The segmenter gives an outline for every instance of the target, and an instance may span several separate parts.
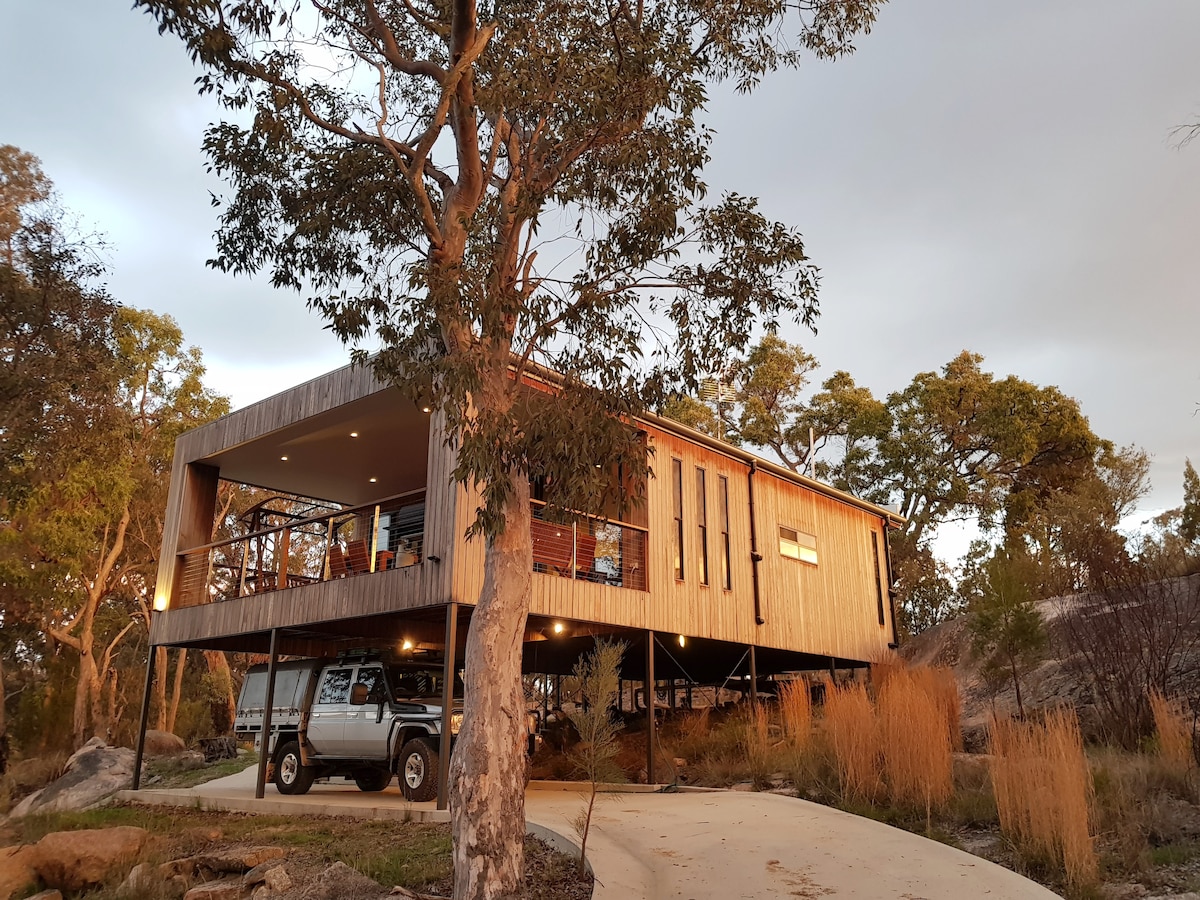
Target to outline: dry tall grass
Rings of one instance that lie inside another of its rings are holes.
[[[771,766],[770,721],[766,706],[760,702],[752,702],[745,711],[743,743],[747,762],[750,768],[752,776],[757,780],[766,777]]]
[[[1178,698],[1167,698],[1156,690],[1150,690],[1149,701],[1154,718],[1158,744],[1158,752],[1164,763],[1171,769],[1181,773],[1186,772],[1196,764],[1193,748],[1191,722],[1183,704]]]
[[[934,808],[944,806],[953,794],[952,748],[950,735],[946,728],[942,694],[932,692],[941,684],[923,674],[932,670],[915,669],[892,674],[879,692],[877,703],[879,741],[884,773],[893,803],[926,811],[927,828]]]
[[[824,712],[825,731],[834,759],[843,796],[871,801],[879,794],[881,786],[879,774],[879,744],[874,709],[865,685],[860,683],[851,683],[840,687],[831,684],[827,691]]]
[[[1069,884],[1079,886],[1093,883],[1097,876],[1097,861],[1090,832],[1093,798],[1093,786],[1075,712],[1057,710],[1047,713],[1043,721],[1024,723],[1005,718],[991,720],[990,738],[993,786],[1002,829],[1026,852],[1061,866]]]
[[[961,705],[957,681],[951,668],[920,666],[909,670],[909,674],[921,688],[935,703],[943,718],[951,746],[956,751],[963,751],[963,741],[961,725]]]
[[[781,688],[779,694],[779,705],[783,735],[791,747],[798,750],[805,750],[810,743],[812,732],[812,710],[809,683],[803,679],[786,683]]]

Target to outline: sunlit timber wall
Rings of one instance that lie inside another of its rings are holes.
[[[644,575],[629,574],[630,565],[602,568],[594,563],[591,578],[575,558],[570,566],[540,564],[536,539],[531,613],[750,644],[868,662],[882,658],[895,638],[886,545],[889,512],[759,461],[752,476],[749,456],[684,428],[657,419],[646,424],[654,476],[649,480],[644,518]],[[478,598],[483,576],[483,545],[477,541],[458,546],[452,588],[455,598],[470,604]],[[457,533],[467,529],[477,497],[459,488]],[[750,482],[753,486],[758,561],[758,601],[756,610],[751,535]],[[605,553],[603,538],[594,550],[597,559]]]

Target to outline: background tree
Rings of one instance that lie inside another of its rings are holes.
[[[102,695],[118,642],[146,621],[174,441],[178,434],[228,411],[228,402],[204,389],[199,350],[184,347],[179,327],[169,317],[118,307],[112,318],[113,364],[118,378],[102,419],[38,446],[27,461],[33,473],[26,493],[12,507],[0,530],[6,584],[27,596],[49,640],[74,651],[78,666],[72,729],[76,746],[92,735],[107,737],[108,722]]]
[[[234,189],[224,204],[215,266],[234,273],[270,269],[275,285],[309,291],[309,300],[348,341],[375,335],[383,348],[374,365],[391,381],[439,408],[458,458],[454,476],[481,494],[473,534],[485,541],[485,576],[467,639],[465,716],[451,763],[456,898],[511,896],[521,883],[523,826],[520,643],[530,592],[529,478],[545,483],[552,509],[594,509],[611,486],[597,458],[636,475],[648,464],[631,416],[683,389],[692,389],[729,352],[745,349],[756,321],[816,316],[816,276],[797,233],[760,215],[753,200],[730,194],[706,204],[702,174],[710,136],[702,117],[714,82],[728,81],[748,91],[769,71],[797,64],[806,50],[828,59],[850,51],[852,38],[872,25],[879,0],[754,0],[734,6],[703,0],[653,2],[478,4],[472,0],[392,3],[358,0],[316,2],[137,0],[206,70],[199,84],[249,123],[211,126],[204,142],[214,168]],[[561,373],[552,392],[531,396],[520,385],[535,363]]]
[[[991,549],[983,545],[975,548],[977,561],[980,553],[990,553],[987,557],[969,566],[960,586],[967,604],[972,653],[983,662],[982,675],[994,684],[998,677],[1010,680],[1014,690],[1019,715],[1024,719],[1025,711],[1021,689],[1021,677],[1048,642],[1044,619],[1036,605],[1037,597],[1033,589],[1037,568],[1024,553],[1003,548]]]
[[[12,145],[0,145],[0,242],[3,246],[7,264],[11,269],[16,264],[16,250],[14,240],[18,232],[28,224],[27,211],[32,207],[50,198],[53,186],[41,170],[37,157]]]

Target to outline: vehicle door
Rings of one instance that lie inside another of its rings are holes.
[[[378,664],[365,664],[358,667],[354,683],[367,686],[368,703],[361,705],[351,705],[347,714],[344,741],[345,755],[362,758],[384,759],[387,755],[387,736],[391,721],[387,702],[387,690],[382,666]],[[379,715],[381,701],[384,705],[384,716]]]
[[[350,709],[349,696],[354,670],[352,666],[328,667],[322,674],[320,684],[315,695],[308,726],[308,740],[316,755],[337,757],[346,755],[343,750],[344,735],[347,718]]]

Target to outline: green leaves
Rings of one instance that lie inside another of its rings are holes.
[[[449,438],[458,451],[457,479],[482,486],[486,503],[477,530],[496,533],[513,471],[552,482],[564,509],[584,509],[598,491],[589,475],[597,459],[613,459],[644,472],[648,463],[631,417],[698,382],[748,345],[755,328],[791,318],[810,326],[816,321],[818,276],[795,229],[764,218],[753,199],[731,194],[708,206],[703,176],[711,134],[702,122],[710,84],[728,79],[747,90],[769,71],[799,61],[786,32],[799,30],[799,44],[826,58],[850,51],[852,35],[870,27],[881,0],[753,0],[735,5],[707,0],[606,4],[549,0],[520,4],[326,2],[314,10],[290,0],[138,0],[137,5],[180,39],[205,70],[198,87],[251,117],[210,127],[204,144],[214,169],[229,182],[212,266],[234,274],[268,270],[276,286],[306,293],[308,301],[348,343],[379,342],[378,369],[410,394],[445,411]],[[560,372],[562,387],[538,397],[536,416],[511,366]]]

